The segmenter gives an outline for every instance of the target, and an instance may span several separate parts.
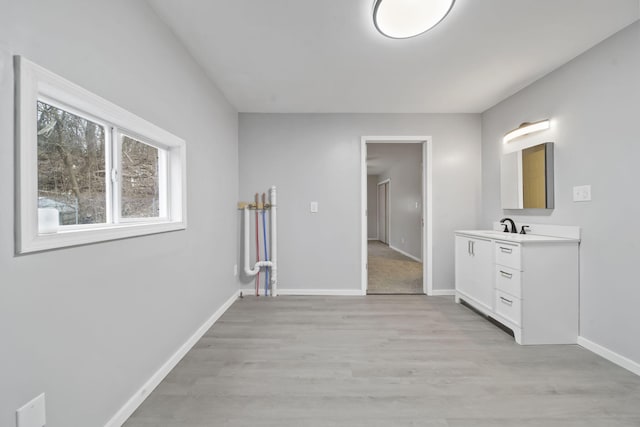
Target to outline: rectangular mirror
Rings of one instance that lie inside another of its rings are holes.
[[[501,203],[503,209],[554,209],[554,195],[553,191],[554,183],[553,172],[554,168],[553,155],[553,143],[549,142],[503,155],[501,163]]]

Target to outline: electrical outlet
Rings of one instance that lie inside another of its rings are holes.
[[[236,264],[234,264],[233,271],[234,276],[237,276],[238,274],[238,265]]]
[[[584,185],[582,186],[574,186],[573,189],[573,201],[575,202],[586,201],[591,201],[591,186],[589,185]]]
[[[43,393],[27,403],[16,411],[16,427],[44,427],[46,424],[45,401],[45,394]]]
[[[318,203],[317,201],[314,201],[310,202],[310,212],[313,213],[317,213],[318,211]]]

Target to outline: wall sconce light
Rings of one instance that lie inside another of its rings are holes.
[[[535,132],[545,130],[550,128],[550,120],[548,119],[543,120],[531,123],[527,122],[523,123],[517,128],[508,132],[503,139],[504,143],[507,143],[519,137]]]
[[[373,16],[374,24],[380,33],[390,38],[401,39],[413,37],[422,34],[435,26],[443,20],[450,11],[454,4],[455,0],[432,0],[426,1],[422,0],[418,1],[414,0],[376,0],[374,4]]]

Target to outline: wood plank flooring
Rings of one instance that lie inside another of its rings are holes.
[[[466,307],[454,303],[451,297],[401,296],[334,297],[283,297],[246,297],[237,301],[207,333],[139,408],[124,426],[128,427],[297,426],[419,426],[442,427],[536,426],[553,427],[640,427],[640,378],[578,346],[518,346],[513,338]]]

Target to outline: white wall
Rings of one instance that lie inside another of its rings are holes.
[[[637,269],[640,250],[640,232],[636,224],[640,211],[637,186],[640,181],[640,139],[638,129],[640,113],[640,23],[636,22],[542,79],[484,113],[482,118],[483,136],[482,166],[483,190],[482,226],[486,227],[505,214],[500,208],[500,157],[503,149],[501,141],[503,134],[522,122],[548,118],[552,118],[552,129],[527,140],[522,144],[550,141],[555,142],[555,210],[539,216],[529,212],[506,211],[518,224],[539,223],[574,225],[582,227],[582,239],[580,251],[580,332],[582,336],[640,363],[640,341],[638,337],[640,289]],[[585,184],[592,185],[592,202],[572,203],[572,187]]]
[[[278,186],[279,276],[281,289],[324,289],[359,290],[361,275],[360,152],[361,136],[386,135],[427,135],[433,137],[434,289],[452,289],[454,284],[453,269],[453,230],[461,228],[475,227],[479,210],[481,133],[480,115],[396,114],[244,114],[240,115],[239,138],[240,168],[240,194],[247,197],[259,189],[274,184]],[[311,200],[319,200],[319,213],[308,213]]]
[[[421,244],[422,218],[422,144],[416,143],[368,143],[367,148],[367,155],[375,158],[384,159],[385,170],[379,174],[380,182],[390,178],[389,191],[390,195],[389,208],[390,219],[389,236],[389,245],[410,254],[416,258],[421,259],[422,248]]]
[[[42,392],[46,392],[48,427],[102,426],[196,329],[238,289],[232,268],[236,260],[237,136],[237,114],[145,2],[122,0],[57,1],[18,0],[2,3],[0,29],[0,201],[0,309],[0,426],[14,426],[15,409]],[[13,87],[12,54],[20,54],[185,139],[188,153],[188,230],[14,257],[13,224],[14,165],[13,160]]]
[[[378,185],[379,179],[378,175],[367,175],[367,208],[368,222],[367,226],[369,239],[378,239],[378,231],[377,222],[378,218],[377,205]]]

